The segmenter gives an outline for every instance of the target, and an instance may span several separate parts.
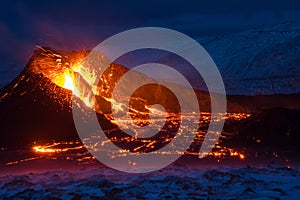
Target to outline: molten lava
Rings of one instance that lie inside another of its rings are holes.
[[[83,149],[84,148],[81,144],[80,142],[55,142],[51,144],[37,145],[33,146],[33,148],[34,152],[39,153],[59,153],[68,151],[73,150]]]
[[[88,55],[89,51],[76,51],[67,53],[63,52],[59,53],[52,50],[48,48],[36,46],[40,49],[35,51],[34,55],[31,60],[30,70],[37,74],[41,74],[50,80],[51,82],[60,87],[66,89],[70,91],[76,96],[84,102],[88,107],[92,107],[94,104],[93,100],[91,97],[96,91],[95,81],[96,77],[95,75],[96,73],[87,67],[84,67],[82,63],[85,58]],[[88,85],[90,87],[85,87]]]
[[[119,65],[113,64],[103,73],[99,83],[96,82],[98,72],[93,69],[88,67],[90,63],[86,63],[86,58],[89,52],[87,51],[82,51],[67,53],[61,53],[54,52],[50,49],[39,47],[40,49],[33,59],[31,65],[31,70],[38,74],[42,74],[52,82],[56,86],[66,89],[64,93],[68,93],[68,97],[61,100],[70,102],[70,93],[79,98],[87,107],[95,109],[98,113],[105,114],[110,112],[111,107],[118,111],[124,111],[126,106],[129,106],[112,99],[111,95],[118,80],[121,77],[129,70]],[[166,112],[162,110],[147,104],[141,104],[140,98],[141,94],[148,97],[150,89],[143,89],[137,91],[136,96],[131,102],[129,111],[135,114],[134,122],[137,124],[143,124],[147,125],[154,121],[150,120],[165,120],[166,116]],[[172,137],[167,137],[163,136],[155,139],[147,138],[140,140],[138,145],[130,147],[133,152],[152,150],[156,148],[161,144],[168,144],[172,139]],[[106,119],[110,122],[105,127],[112,127],[110,123],[120,125],[125,129],[128,129],[130,123],[133,119],[131,114],[131,118],[121,119],[110,117]],[[129,144],[136,138],[133,137],[119,137],[119,131],[117,137],[109,136],[111,130],[107,130],[108,134],[108,140],[101,143],[110,142]],[[231,149],[225,149],[209,155],[216,157],[220,157],[228,155],[233,157],[246,158],[243,154]],[[34,146],[34,151],[38,153],[57,153],[64,152],[64,149],[53,148],[50,144],[50,146]],[[249,114],[241,113],[227,113],[226,117],[235,120],[240,120],[249,117]],[[207,126],[210,121],[210,113],[201,112],[201,118],[200,123],[202,127]],[[153,89],[153,93],[158,94],[154,97],[159,101],[154,104],[162,104],[158,99],[165,94],[160,86],[159,90]],[[181,113],[182,117],[191,121],[191,123],[199,123],[199,119],[194,119],[187,113]],[[176,127],[180,125],[179,121],[173,120],[168,125],[168,127]],[[134,80],[138,82],[148,77],[138,74]],[[98,106],[105,106],[104,110],[108,107],[108,111],[98,112]],[[173,101],[165,101],[165,104],[173,107]],[[100,56],[98,62],[105,62],[105,58]],[[154,115],[150,119],[144,116],[149,114]],[[159,132],[162,127],[154,127]],[[189,131],[189,127],[183,127],[185,131]],[[98,102],[96,102],[94,96],[96,96]],[[137,137],[140,133],[134,133]],[[170,152],[163,152],[164,155]],[[163,130],[168,133],[171,131]],[[126,83],[123,88],[126,89]],[[61,93],[62,89],[57,91]],[[136,104],[140,106],[135,107]],[[199,132],[199,135],[203,134]]]
[[[64,78],[64,86],[62,86],[66,89],[70,90],[74,92],[74,89],[73,80],[67,73]]]
[[[57,85],[64,88],[72,91],[73,93],[74,91],[74,75],[73,77],[69,71],[71,70],[66,70],[66,71],[61,74],[62,75],[57,76],[53,82]]]

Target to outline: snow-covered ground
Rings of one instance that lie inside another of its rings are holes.
[[[248,166],[244,167],[216,167],[208,169],[200,168],[189,168],[178,165],[174,165],[158,171],[147,174],[127,174],[106,168],[81,169],[73,171],[64,171],[58,170],[33,173],[28,173],[16,175],[2,175],[0,183],[0,197],[5,198],[56,199],[255,199],[298,199],[300,195],[300,171],[297,169],[293,169],[272,164],[265,167],[257,168]]]

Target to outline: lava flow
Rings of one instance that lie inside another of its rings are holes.
[[[45,92],[50,91],[49,97],[57,96],[59,100],[59,105],[69,104],[69,111],[71,107],[72,94],[82,101],[86,107],[94,109],[97,113],[99,122],[107,137],[107,140],[99,142],[96,148],[105,150],[105,145],[110,142],[120,147],[119,151],[146,152],[154,151],[169,143],[176,134],[184,134],[185,131],[193,131],[187,126],[182,126],[182,131],[176,133],[177,127],[181,126],[179,115],[192,123],[199,124],[199,130],[197,135],[187,154],[197,154],[206,130],[211,120],[210,112],[200,112],[200,118],[193,118],[190,113],[180,113],[180,110],[171,108],[176,108],[175,101],[170,101],[168,97],[172,97],[172,93],[166,91],[159,85],[148,86],[136,90],[130,102],[128,111],[129,113],[128,118],[118,119],[112,116],[111,107],[114,107],[117,113],[125,110],[126,105],[119,102],[112,98],[112,93],[117,82],[128,70],[128,69],[120,65],[112,63],[103,73],[99,83],[96,82],[98,71],[89,68],[87,57],[90,51],[56,52],[48,48],[42,47],[37,47],[39,48],[34,54],[29,63],[28,70],[34,74],[39,75],[46,78],[48,86],[41,90]],[[69,142],[66,137],[61,140],[50,138],[56,141],[51,143],[41,140],[33,145],[33,151],[39,156],[50,155],[55,157],[58,155],[66,155],[66,153],[86,149],[80,144]],[[170,121],[162,130],[162,126],[153,126],[154,130],[161,133],[154,136],[139,139],[139,132],[134,130],[132,135],[126,135],[120,130],[116,124],[121,125],[125,130],[132,121],[139,126],[145,126],[156,121],[166,120],[167,117]],[[246,155],[231,148],[218,145],[213,153],[208,155],[216,158],[229,157],[236,157],[242,160]],[[226,119],[230,119],[236,121],[249,117],[251,115],[244,113],[227,113]],[[150,78],[142,74],[137,73],[133,80],[138,82]],[[160,103],[167,110],[174,111],[173,115],[166,115],[166,110],[151,105]],[[100,62],[106,63],[105,57],[99,55],[98,63],[100,67],[104,68]],[[13,88],[17,88],[21,81],[26,81],[26,77],[22,75]],[[117,152],[109,152],[110,157],[115,157]],[[57,134],[59,139],[64,133],[63,132]],[[160,152],[167,155],[172,152]],[[42,87],[37,83],[34,87]],[[124,84],[124,91],[128,85]],[[21,91],[20,96],[26,93]],[[202,95],[201,99],[208,98]],[[151,97],[150,93],[156,94]],[[146,98],[141,100],[140,96]],[[24,91],[28,94],[31,91]],[[85,150],[85,155],[89,154]],[[181,89],[186,92],[185,88]],[[32,138],[36,138],[35,134]],[[37,140],[33,139],[32,142]]]

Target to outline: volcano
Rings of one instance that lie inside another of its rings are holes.
[[[33,53],[26,66],[19,76],[12,81],[9,85],[0,90],[0,106],[1,146],[27,145],[36,142],[61,141],[77,141],[79,138],[74,124],[72,112],[72,95],[75,94],[77,98],[81,101],[83,106],[92,106],[90,91],[95,90],[91,85],[94,80],[93,72],[86,70],[82,65],[83,61],[91,51],[84,50],[68,52],[64,51],[55,51],[50,48],[44,47],[39,47]],[[291,105],[296,108],[299,103],[299,95],[279,95],[257,96],[232,96],[227,96],[228,102],[227,108],[229,115],[235,119],[239,120],[249,115],[244,113],[252,113],[262,109],[276,107],[289,107],[291,100],[295,103]],[[176,107],[176,100],[172,100],[172,92],[169,92],[161,86],[149,86],[139,88],[135,93],[136,97],[142,97],[142,99],[136,98],[131,101],[132,106],[130,110],[132,119],[140,126],[146,126],[149,122],[149,111],[143,103],[146,99],[151,104],[161,103],[169,112],[179,113]],[[102,77],[96,88],[96,97],[95,111],[98,113],[99,123],[104,126],[107,131],[116,128],[110,121],[108,116],[111,112],[111,94],[114,87],[119,78],[129,70],[129,69],[119,64],[112,63],[108,69],[104,72]],[[204,133],[209,123],[210,101],[209,92],[194,90],[198,100],[201,112],[207,112],[202,119],[200,130]],[[138,82],[146,79],[151,80],[153,79],[136,71],[133,79]],[[193,95],[184,86],[176,85],[184,96]],[[77,92],[74,80],[75,76],[81,80],[81,92]],[[166,141],[170,141],[177,126],[173,125],[167,132],[169,135]],[[131,148],[132,152],[140,143],[138,139],[135,144]],[[226,127],[232,130],[231,121],[228,121]],[[195,144],[201,143],[201,139],[195,139]],[[107,58],[100,55],[100,62]],[[123,84],[123,90],[126,90],[126,84]],[[236,113],[236,115],[230,115],[230,113]],[[112,137],[118,133],[112,133]],[[122,142],[116,145],[124,145]],[[159,147],[153,147],[153,150]],[[148,94],[156,94],[152,96]],[[134,112],[137,110],[141,112]]]
[[[95,102],[91,102],[91,82],[94,81],[93,72],[88,71],[80,64],[91,51],[75,51],[71,52],[55,51],[46,47],[39,47],[34,51],[25,68],[18,77],[13,80],[9,85],[0,90],[0,119],[2,139],[0,144],[3,146],[26,145],[34,142],[61,141],[69,141],[79,140],[73,120],[72,109],[72,94],[75,94],[80,101],[86,106],[90,107]],[[112,63],[109,68],[105,71],[101,80],[97,86],[97,91],[95,108],[97,113],[108,114],[111,112],[111,93],[117,80],[129,69],[118,64]],[[139,96],[151,92],[157,94],[152,103],[162,103],[168,110],[176,108],[172,102],[168,100],[168,96],[172,96],[172,93],[168,92],[161,86],[147,87],[138,89],[135,95]],[[133,113],[137,109],[142,109],[147,112],[144,106],[140,107],[141,101],[135,100],[133,101],[132,117],[141,119],[147,124],[147,115]],[[203,107],[209,107],[209,97],[204,93],[199,93],[202,97],[202,101]],[[134,80],[138,82],[150,78],[140,73],[135,73]],[[81,80],[80,91],[76,90],[77,85],[74,82],[75,76]],[[98,116],[105,122],[106,117]],[[105,124],[107,128],[114,128],[109,125]],[[104,57],[100,56],[100,63]],[[186,92],[183,95],[191,95]],[[150,98],[144,95],[144,99]],[[126,83],[123,89],[126,90]],[[137,108],[133,107],[137,104]]]
[[[1,132],[2,136],[1,145],[5,146],[30,144],[35,141],[79,140],[73,120],[72,111],[72,95],[75,91],[73,78],[77,76],[82,79],[82,83],[80,87],[88,87],[82,89],[80,94],[76,94],[81,101],[87,106],[91,106],[89,89],[89,83],[93,78],[88,71],[82,70],[81,62],[91,51],[75,51],[71,52],[55,51],[46,47],[39,47],[34,51],[25,68],[18,77],[13,80],[8,86],[0,90],[0,116]],[[111,67],[105,72],[102,83],[113,83],[102,87],[101,82],[98,87],[102,89],[102,92],[97,99],[102,106],[103,112],[109,112],[109,102],[106,98],[111,97],[107,94],[111,91],[110,87],[119,77],[129,70],[121,65],[111,64]],[[141,79],[148,79],[143,74],[135,77],[137,82]]]

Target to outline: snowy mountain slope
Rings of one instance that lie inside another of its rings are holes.
[[[294,22],[290,23],[285,23],[260,29],[254,29],[230,35],[202,38],[195,38],[201,44],[214,60],[222,75],[226,89],[227,94],[234,95],[260,95],[283,94],[295,94],[300,93],[300,88],[298,87],[300,83],[300,22]],[[168,53],[164,51],[143,51],[129,54],[119,60],[121,64],[130,68],[148,62],[158,62],[172,67],[184,74],[194,87],[201,90],[206,90],[206,87],[202,80],[199,76],[186,61],[179,59],[176,55]],[[189,48],[184,41],[178,41],[174,46],[179,50],[185,50]],[[170,77],[170,75],[162,73],[158,75],[164,77],[169,82],[179,82],[174,78]],[[152,73],[156,75],[153,78],[158,74]]]
[[[294,22],[292,23],[285,23],[259,30],[251,30],[219,38],[209,38],[198,40],[210,54],[219,68],[223,77],[226,87],[227,93],[231,94],[252,95],[260,94],[264,95],[281,93],[286,94],[299,93],[300,75],[300,22]]]
[[[260,95],[283,94],[296,94],[300,93],[300,22],[289,22],[267,27],[262,29],[254,29],[230,35],[201,38],[195,38],[207,51],[212,57],[219,69],[223,78],[227,94],[234,95]],[[161,51],[143,51],[130,53],[120,59],[118,63],[129,68],[142,64],[152,62],[157,62],[171,66],[185,75],[194,87],[201,90],[206,90],[206,87],[202,80],[187,62],[181,59],[174,59],[174,55],[170,55],[170,53]],[[174,82],[178,83],[178,80],[170,75],[162,73],[160,75],[168,82]],[[187,44],[183,41],[179,41],[174,45],[179,49],[186,49]],[[7,85],[7,80],[1,79],[0,86]],[[155,72],[152,78],[158,75]]]

